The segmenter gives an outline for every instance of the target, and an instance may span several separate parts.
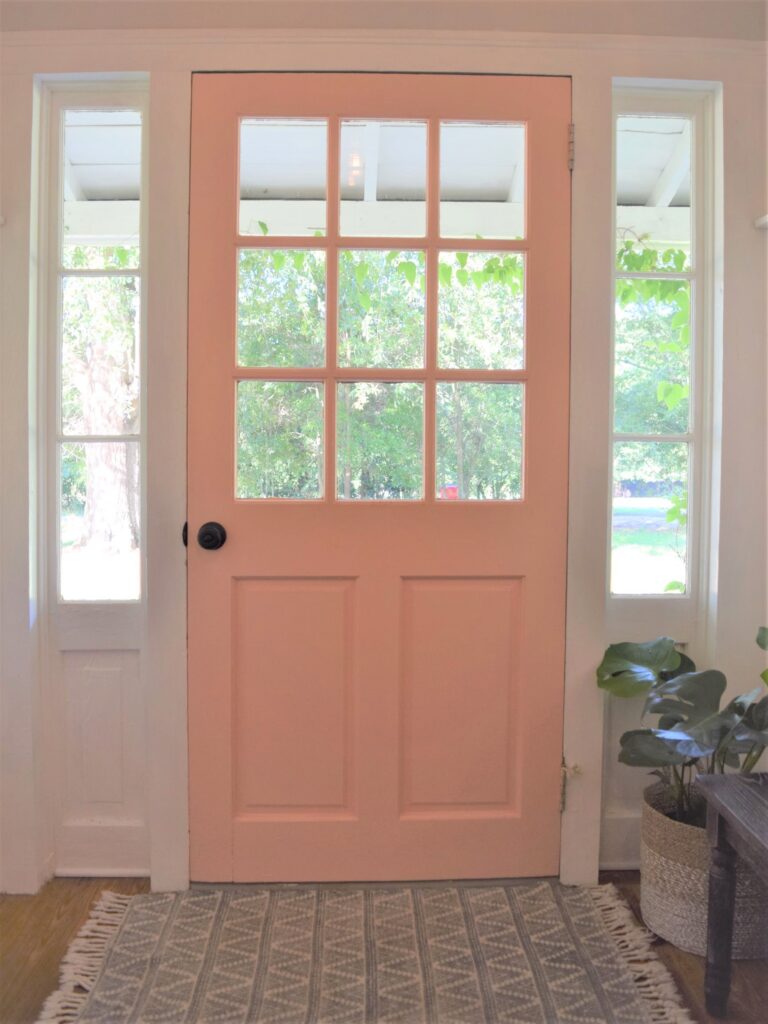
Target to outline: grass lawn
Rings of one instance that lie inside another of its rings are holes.
[[[685,555],[685,536],[677,523],[667,523],[666,515],[670,502],[663,498],[614,498],[613,509],[611,592],[619,594],[646,594],[663,593],[670,582],[684,582],[686,578]]]

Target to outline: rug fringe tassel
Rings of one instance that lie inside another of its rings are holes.
[[[119,928],[131,901],[132,896],[105,891],[92,909],[90,916],[70,945],[62,962],[60,973],[60,987],[46,1000],[38,1020],[38,1024],[70,1024],[78,1019],[101,969],[107,949]]]
[[[648,1008],[651,1021],[655,1024],[695,1024],[695,1020],[683,1005],[681,996],[671,975],[652,947],[657,937],[638,921],[632,911],[613,884],[591,887],[589,891],[608,931],[614,940],[624,963],[632,975],[636,989]]]

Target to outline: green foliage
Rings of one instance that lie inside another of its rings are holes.
[[[689,268],[688,254],[681,248],[660,249],[640,238],[622,243],[617,252],[618,273],[655,273],[665,275],[657,278],[618,277],[616,288],[616,317],[614,390],[615,430],[620,433],[658,435],[659,442],[616,443],[613,476],[620,494],[637,497],[657,495],[672,501],[666,517],[672,529],[668,545],[685,566],[687,551],[687,501],[688,445],[664,440],[665,435],[687,433],[690,419],[690,282],[676,275]],[[685,593],[685,578],[671,579],[662,590],[667,593]],[[614,548],[621,541],[637,546],[637,540],[626,530],[626,536],[614,534]]]
[[[664,588],[664,592],[669,593],[685,593],[686,589],[686,585],[684,581],[673,580],[666,584]]]
[[[357,382],[338,385],[337,430],[338,464],[337,493],[341,498],[378,499],[414,499],[422,496],[423,404],[423,385],[419,383]]]
[[[690,284],[683,278],[641,279],[627,277],[617,280],[616,303],[615,427],[620,433],[666,434],[687,432],[689,419],[690,356]],[[637,461],[637,449],[627,449],[617,461],[616,476],[623,480],[680,479],[680,461],[672,448],[657,444],[651,460]],[[678,272],[688,265],[685,251],[670,249],[662,252],[637,242],[626,242],[618,251],[617,269],[632,272]]]
[[[617,251],[617,269],[631,272],[638,272],[683,271],[689,269],[689,261],[687,253],[683,250],[670,248],[663,250],[649,245],[642,239],[627,239],[619,247]]]
[[[338,353],[340,365],[391,368],[412,368],[422,366],[424,358],[424,295],[425,261],[423,252],[413,252],[365,250],[342,250],[339,254],[339,274]]]
[[[316,250],[291,250],[248,249],[240,251],[238,261],[237,351],[239,364],[244,366],[313,367],[323,365],[325,347],[326,273],[324,252]]]
[[[97,434],[118,436],[138,430],[139,372],[136,340],[139,315],[139,292],[135,276],[65,276],[62,291],[62,329],[61,406],[62,428],[69,434]],[[86,477],[86,461],[83,446],[69,444],[61,448],[61,510],[63,515],[87,516],[88,529],[95,530],[95,508],[88,509],[89,483]],[[125,247],[64,246],[64,263],[68,268],[123,269],[138,266],[138,250]],[[90,481],[91,505],[98,499],[96,465],[101,449],[90,447],[89,452],[92,477]]]
[[[340,250],[338,273],[338,357],[340,366],[415,368],[424,366],[426,269],[424,251]],[[241,366],[311,367],[323,365],[325,350],[325,262],[320,250],[245,250],[239,254],[237,348]],[[339,386],[337,400],[338,494],[361,498],[421,497],[424,399],[421,384],[390,386],[364,381]],[[441,365],[477,368],[523,365],[523,260],[518,254],[446,253],[439,263],[440,297]],[[522,395],[519,385],[446,384],[437,389],[438,487],[453,483],[461,497],[509,498],[521,496]],[[307,496],[315,485],[318,440],[315,431],[317,394],[309,387],[291,391],[289,411],[274,395],[243,393],[238,402],[238,495]]]
[[[726,686],[725,676],[717,670],[696,671],[694,662],[676,650],[670,638],[665,637],[646,643],[623,643],[609,646],[597,671],[597,684],[616,697],[645,697],[643,713],[658,717],[657,728],[636,729],[625,732],[620,739],[619,761],[630,766],[650,768],[670,789],[674,797],[677,819],[691,824],[703,825],[703,804],[693,788],[696,771],[723,772],[728,767],[751,772],[768,744],[768,696],[761,687],[733,699],[721,710],[720,705]]]
[[[646,695],[651,688],[680,670],[684,657],[677,651],[674,641],[666,636],[654,641],[638,643],[625,642],[609,646],[597,670],[597,679],[599,687],[618,697],[636,697]]]
[[[674,496],[670,499],[670,506],[667,510],[666,515],[666,519],[668,523],[676,523],[684,527],[687,525],[687,506],[688,496],[686,491],[681,494]]]
[[[62,446],[60,470],[61,504],[62,515],[73,515],[80,516],[84,515],[87,491],[87,484],[84,459],[81,446],[67,445]]]
[[[438,487],[454,483],[460,498],[504,500],[519,498],[522,493],[522,459],[523,413],[522,388],[517,384],[447,382],[437,384],[437,477]]]
[[[643,281],[629,278],[620,280],[617,304],[621,318],[617,380],[617,429],[660,434],[688,429],[688,282],[678,279]],[[311,367],[323,365],[325,349],[325,256],[320,250],[245,250],[239,254],[237,360],[244,366]],[[339,254],[338,358],[341,366],[408,368],[424,366],[426,271],[423,251],[342,250]],[[524,260],[518,253],[442,252],[438,265],[439,365],[473,370],[524,366]],[[460,497],[509,497],[521,494],[521,468],[518,451],[523,409],[511,387],[444,385],[437,390],[438,486],[457,485]],[[422,397],[385,401],[386,390],[359,387],[352,400],[353,416],[344,408],[336,421],[350,424],[349,440],[339,450],[349,462],[338,467],[352,492],[371,494],[379,487],[391,495],[408,493],[414,487],[406,438],[412,438],[413,417],[423,416]],[[684,445],[659,443],[648,445],[621,444],[616,451],[616,476],[633,494],[638,486],[664,489],[660,493],[673,495],[675,543],[684,545],[687,450]],[[620,268],[678,271],[685,265],[685,253],[625,245],[620,252]],[[250,493],[259,493],[249,467],[260,467],[258,434],[240,428],[242,486]],[[302,446],[281,448],[279,458],[305,459]],[[286,479],[299,480],[304,472],[299,464],[286,466]],[[268,424],[251,416],[247,421],[255,432]],[[304,401],[294,396],[298,417]],[[258,228],[267,236],[270,227],[263,221]],[[364,483],[362,466],[368,466],[368,483]],[[262,468],[252,470],[263,479]]]
[[[237,497],[318,498],[322,495],[323,466],[323,384],[309,382],[248,380],[239,382],[237,396]]]
[[[474,369],[522,368],[524,359],[524,265],[522,257],[516,254],[491,254],[458,252],[442,254],[438,269],[440,287],[438,293],[439,342],[439,363],[444,367]]]
[[[62,262],[64,267],[68,269],[135,269],[139,267],[139,248],[132,246],[67,245],[66,237],[62,249]]]
[[[624,433],[683,433],[688,429],[690,369],[690,284],[685,280],[620,278],[617,282],[616,292],[615,389],[615,428]]]
[[[760,648],[764,650],[768,650],[768,627],[760,627],[757,636],[757,643]],[[768,685],[768,668],[765,668],[761,674],[761,678],[766,685]]]

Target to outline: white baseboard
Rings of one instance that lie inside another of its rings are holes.
[[[65,877],[81,876],[104,877],[117,877],[148,876],[150,872],[148,831],[145,825],[139,822],[70,821],[60,825],[57,834],[55,875]]]
[[[113,869],[97,868],[86,866],[80,867],[69,867],[65,869],[57,869],[54,877],[71,878],[149,878],[149,871],[145,868]]]

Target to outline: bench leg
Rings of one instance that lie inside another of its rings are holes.
[[[705,1000],[708,1013],[716,1017],[722,1017],[726,1015],[731,979],[731,960],[736,878],[736,855],[723,835],[722,821],[718,821],[710,831],[713,841],[710,864],[709,885],[707,957],[705,981]]]

